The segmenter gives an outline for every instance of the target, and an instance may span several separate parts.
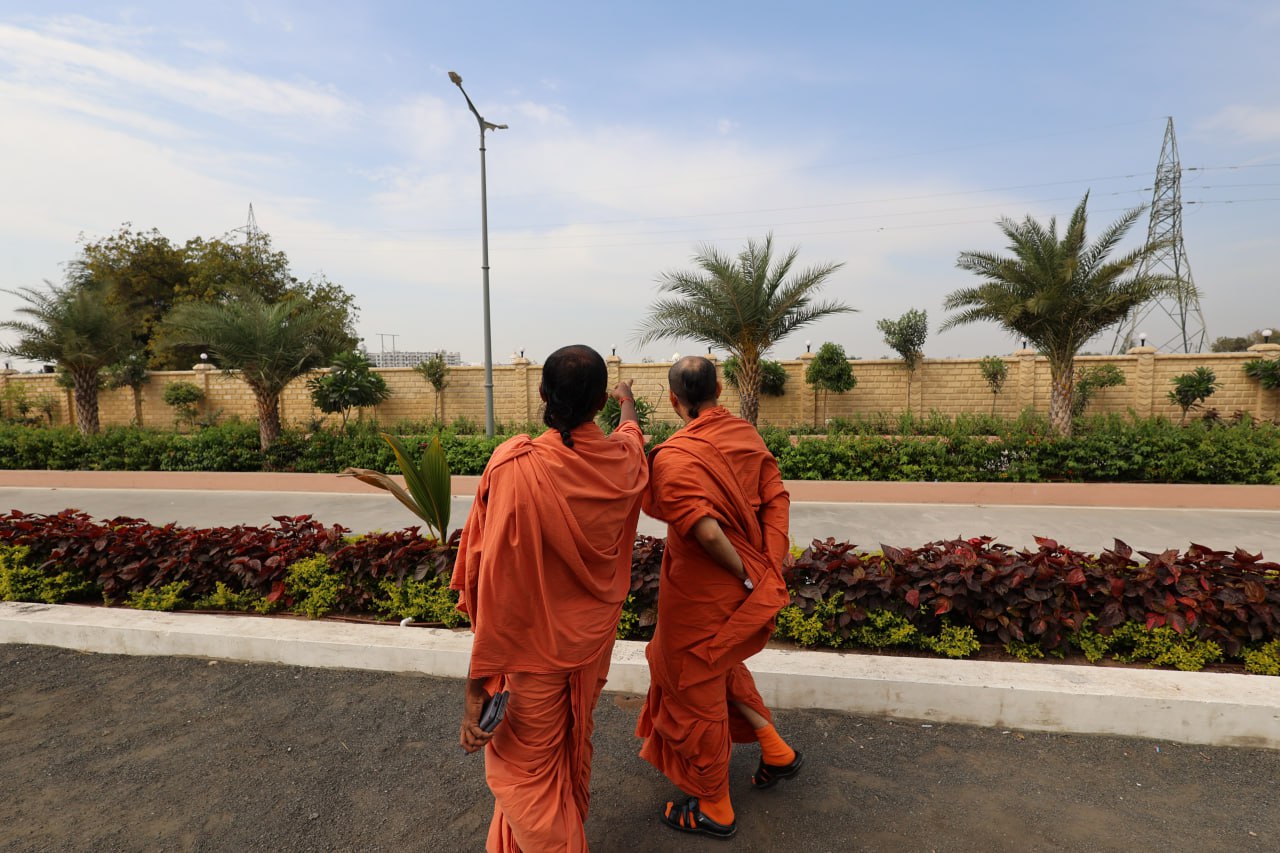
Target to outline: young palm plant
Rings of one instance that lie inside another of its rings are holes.
[[[635,336],[642,346],[661,339],[687,339],[721,348],[737,358],[741,416],[753,424],[757,422],[761,381],[761,361],[771,348],[795,330],[822,318],[856,310],[838,301],[813,302],[814,296],[843,263],[828,263],[793,272],[799,249],[793,248],[775,260],[771,233],[761,241],[753,240],[734,258],[709,245],[702,245],[691,259],[697,270],[665,272],[659,279],[659,292],[671,295],[652,304],[649,316]]]
[[[447,542],[451,505],[451,477],[446,455],[437,436],[426,447],[421,461],[415,465],[399,438],[383,432],[382,437],[391,446],[406,482],[407,490],[383,473],[368,469],[349,467],[340,472],[339,476],[349,476],[389,492],[412,512],[422,519],[441,544]]]
[[[1056,434],[1071,435],[1075,355],[1089,339],[1120,322],[1145,303],[1169,290],[1176,283],[1170,277],[1140,271],[1142,261],[1162,246],[1153,242],[1110,261],[1108,257],[1145,209],[1141,206],[1127,211],[1091,244],[1086,239],[1087,192],[1077,207],[1060,239],[1054,217],[1046,227],[1029,216],[1021,223],[1003,217],[998,224],[1013,255],[1005,256],[984,252],[962,252],[956,266],[984,278],[984,284],[955,291],[945,299],[944,309],[960,312],[946,319],[941,329],[988,320],[1027,340],[1048,358],[1051,376],[1050,420]]]
[[[22,299],[26,304],[15,311],[31,319],[27,321],[11,320],[0,322],[0,328],[16,332],[20,336],[16,343],[0,347],[0,351],[25,359],[54,362],[66,371],[72,382],[77,426],[82,434],[96,433],[100,430],[98,397],[102,371],[109,366],[123,361],[136,349],[131,322],[123,310],[107,301],[104,289],[90,279],[82,282],[60,286],[46,281],[47,292],[26,288],[8,292]]]
[[[216,363],[226,370],[238,370],[255,397],[259,416],[260,445],[265,451],[278,437],[281,430],[279,402],[281,394],[292,380],[325,363],[347,345],[347,330],[334,327],[332,314],[310,302],[292,298],[273,304],[254,294],[245,293],[220,303],[181,303],[167,315],[162,325],[164,340],[169,346],[200,345],[208,348]]]

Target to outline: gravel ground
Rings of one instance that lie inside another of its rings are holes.
[[[491,808],[479,756],[463,756],[456,742],[459,684],[438,678],[171,658],[94,655],[43,647],[0,644],[0,851],[276,851],[481,850]],[[736,749],[732,774],[740,834],[730,842],[686,837],[659,825],[656,807],[674,794],[671,786],[638,758],[632,733],[639,699],[606,693],[597,712],[596,763],[588,837],[596,853],[681,850],[796,851],[1273,851],[1280,848],[1280,752],[1199,747],[1133,739],[1033,733],[863,718],[819,711],[780,711],[778,727],[809,758],[803,774],[769,792],[751,791],[747,781],[759,753]]]

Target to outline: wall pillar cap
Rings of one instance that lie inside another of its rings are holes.
[[[1015,351],[1012,355],[1020,357],[1032,357],[1036,356],[1040,353],[1034,349],[1024,348]]]
[[[799,355],[796,359],[803,361],[812,360],[816,355],[812,352],[806,352]]]
[[[1280,352],[1280,344],[1274,343],[1259,343],[1253,345],[1248,348],[1248,352],[1256,352],[1260,353],[1271,352],[1273,353]]]
[[[517,367],[524,366],[528,366],[532,362],[530,360],[521,356],[517,356],[510,361],[512,365]]]
[[[216,370],[215,366],[206,362],[203,362],[192,366],[192,370],[199,372]]]
[[[1126,352],[1126,354],[1133,355],[1152,355],[1157,352],[1157,348],[1152,346],[1139,346],[1129,348]]]
[[[607,364],[620,364],[622,360],[620,357],[612,354],[604,357]]]

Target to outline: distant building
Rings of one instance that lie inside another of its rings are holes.
[[[462,361],[459,352],[449,352],[443,351],[409,351],[371,352],[365,353],[375,367],[383,368],[402,367],[414,367],[420,363],[438,354],[442,355],[447,366],[462,366]]]

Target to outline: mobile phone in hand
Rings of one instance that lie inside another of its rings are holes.
[[[501,691],[489,697],[483,705],[478,724],[481,729],[486,732],[491,732],[497,727],[504,717],[509,697],[509,691]]]

